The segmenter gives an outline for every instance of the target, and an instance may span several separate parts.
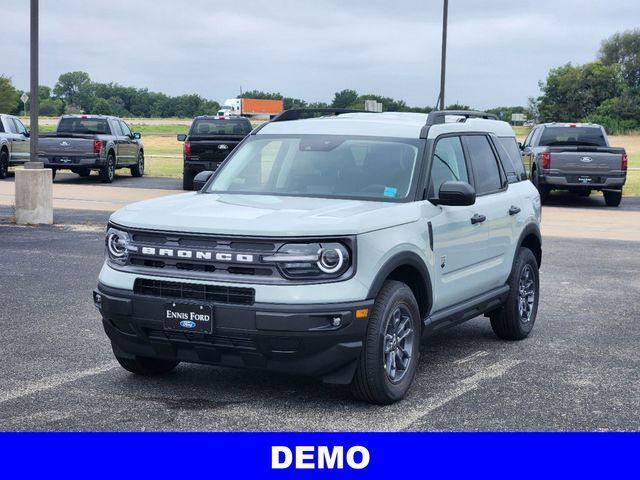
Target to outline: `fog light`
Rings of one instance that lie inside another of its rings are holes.
[[[338,327],[341,325],[342,321],[341,317],[337,316],[332,318],[331,323],[333,327]]]

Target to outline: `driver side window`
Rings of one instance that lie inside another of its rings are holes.
[[[438,198],[439,190],[442,184],[447,181],[458,181],[469,182],[469,178],[462,145],[460,137],[455,136],[453,137],[446,137],[437,141],[434,151],[431,166],[431,170],[429,192],[429,198]]]

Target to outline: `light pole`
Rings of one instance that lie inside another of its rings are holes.
[[[38,160],[37,150],[38,138],[38,114],[39,108],[38,85],[38,44],[39,40],[38,29],[38,0],[30,0],[30,94],[31,98],[30,105],[30,161],[34,162]]]
[[[447,34],[448,14],[448,0],[444,0],[443,11],[442,45],[441,64],[441,76],[440,89],[439,106],[440,110],[445,110],[445,89],[446,67]]]

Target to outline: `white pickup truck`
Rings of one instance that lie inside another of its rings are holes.
[[[17,117],[9,115],[1,114],[0,117],[0,179],[6,178],[10,166],[19,165],[29,161],[30,151],[29,131]]]

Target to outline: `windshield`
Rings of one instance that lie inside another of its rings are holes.
[[[251,132],[252,127],[249,121],[245,119],[213,119],[201,119],[195,120],[191,128],[190,135],[246,135]]]
[[[233,193],[369,199],[376,200],[403,200],[410,194],[420,146],[419,140],[315,135],[291,136],[261,136],[251,138],[240,146],[227,161],[207,190],[211,193]]]
[[[571,145],[586,146],[607,146],[603,131],[598,127],[546,127],[543,131],[539,144],[541,146],[567,146]]]
[[[110,129],[107,120],[102,118],[90,118],[68,117],[60,119],[57,129],[57,133],[74,134],[110,134]]]

